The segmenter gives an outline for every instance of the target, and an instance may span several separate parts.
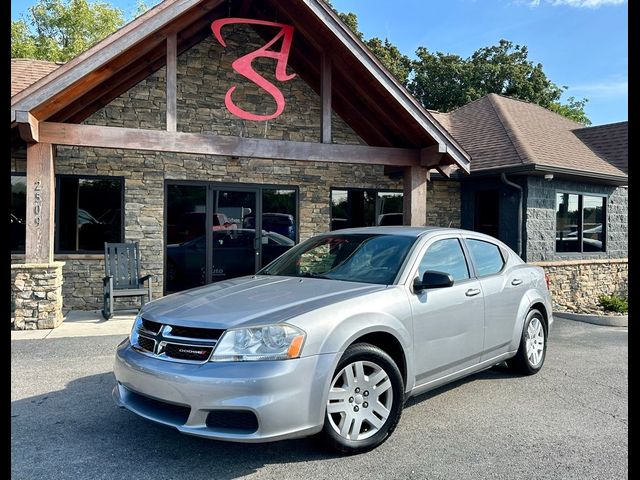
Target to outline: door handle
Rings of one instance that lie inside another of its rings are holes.
[[[479,289],[470,289],[465,292],[465,293],[466,296],[470,297],[475,296],[481,293],[481,290]]]
[[[511,284],[515,286],[522,284],[524,282],[520,279],[516,278],[512,280]]]

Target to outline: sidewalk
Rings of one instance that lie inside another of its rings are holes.
[[[54,329],[30,330],[11,330],[11,340],[56,339],[54,338],[75,337],[91,336],[100,335],[121,335],[125,336],[129,334],[135,317],[135,311],[116,313],[110,320],[105,320],[102,316],[99,310],[94,311],[69,311],[62,324],[58,327]]]

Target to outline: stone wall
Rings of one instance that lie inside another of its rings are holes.
[[[178,56],[177,67],[177,131],[280,140],[319,142],[320,136],[321,100],[313,89],[298,76],[288,81],[280,82],[275,80],[274,61],[264,58],[258,58],[252,64],[255,70],[281,90],[286,101],[285,109],[281,115],[274,119],[262,122],[247,121],[234,116],[226,109],[224,100],[227,91],[233,87],[237,87],[232,97],[235,104],[246,111],[260,115],[272,114],[276,109],[272,97],[255,84],[234,72],[231,64],[234,60],[261,47],[265,42],[248,26],[238,25],[225,28],[224,35],[226,43],[225,49],[211,36]],[[347,144],[360,144],[364,143],[338,115],[332,114],[332,135],[334,143]],[[289,68],[289,73],[295,73]]]
[[[330,192],[332,187],[349,187],[402,189],[402,183],[384,176],[382,166],[341,164],[314,162],[223,157],[199,155],[171,154],[126,150],[66,147],[57,147],[56,173],[103,175],[114,175],[124,177],[125,193],[125,241],[140,241],[142,273],[157,275],[153,296],[161,295],[163,272],[164,192],[165,182],[169,180],[197,180],[236,184],[268,184],[299,188],[299,223],[300,241],[330,228]],[[64,296],[66,309],[101,309],[102,281],[104,266],[100,256],[66,255]],[[444,209],[435,207],[436,212]]]
[[[525,218],[526,232],[524,240],[525,253],[527,261],[538,261],[567,260],[578,255],[580,259],[597,258],[626,258],[628,254],[628,189],[624,187],[619,187],[597,184],[582,183],[559,180],[546,181],[541,177],[528,177],[525,199]],[[606,231],[606,252],[582,253],[583,254],[555,253],[556,203],[556,193],[562,191],[573,193],[607,195],[608,199],[606,207],[607,220]]]
[[[628,297],[628,259],[624,259],[569,260],[550,262],[538,262],[533,264],[543,267],[550,278],[550,290],[553,298],[554,310],[581,313],[586,313],[598,310],[598,300],[600,296],[615,294]]]
[[[433,226],[459,228],[461,225],[461,207],[460,184],[457,180],[435,180],[428,182],[427,203],[427,225]]]
[[[62,291],[63,276],[62,271],[63,263],[59,262],[48,264],[35,264],[13,263],[11,267],[11,276],[12,328],[20,330],[55,328],[63,321],[62,306],[63,302]]]

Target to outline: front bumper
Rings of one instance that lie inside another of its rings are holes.
[[[126,339],[117,349],[114,370],[117,383],[113,390],[113,397],[117,404],[153,421],[174,427],[187,434],[215,439],[244,442],[264,442],[311,435],[320,431],[324,421],[324,408],[330,380],[338,360],[338,354],[318,355],[291,360],[250,362],[213,362],[202,364],[191,364],[166,361],[144,355],[133,350]],[[257,430],[249,433],[240,429],[207,426],[207,418],[211,410],[253,411],[257,419]],[[149,398],[151,402],[139,400]]]

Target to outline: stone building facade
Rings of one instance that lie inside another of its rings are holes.
[[[548,181],[541,177],[527,177],[525,204],[525,254],[527,261],[537,262],[544,261],[560,261],[571,260],[571,255],[576,259],[585,260],[620,259],[627,258],[628,252],[628,188],[592,183],[558,180]],[[563,253],[556,252],[556,192],[573,192],[586,195],[592,194],[606,197],[606,246],[604,252],[583,252],[579,254],[579,258],[575,258],[577,254]]]
[[[239,185],[265,184],[298,188],[299,213],[298,228],[300,241],[331,228],[331,189],[358,188],[402,191],[402,179],[386,176],[382,165],[275,160],[154,152],[135,150],[57,146],[55,153],[55,173],[65,175],[117,177],[124,179],[124,242],[139,241],[143,274],[154,274],[153,289],[155,297],[164,294],[164,276],[165,182],[173,180],[205,181]],[[320,135],[320,98],[299,76],[284,84],[283,91],[287,100],[285,112],[275,120],[260,125],[233,117],[224,107],[224,94],[237,79],[230,75],[232,59],[260,46],[255,34],[247,28],[235,27],[235,32],[227,36],[227,49],[223,48],[208,38],[178,56],[178,131],[242,136],[275,140],[316,141]],[[166,69],[162,68],[86,119],[83,124],[146,129],[163,129],[165,124]],[[102,308],[104,265],[104,255],[100,253],[85,254],[56,254],[56,260],[64,261],[62,293],[64,312],[72,309],[93,310]],[[460,224],[460,190],[457,182],[439,178],[427,184],[427,215],[429,224],[456,227]],[[343,144],[365,144],[340,117],[333,113],[332,126],[332,142]],[[264,97],[253,84],[246,84],[238,101],[239,106],[254,110],[273,108],[260,102]],[[26,159],[12,158],[12,172],[26,172]],[[265,67],[263,72],[268,78],[269,70]],[[19,261],[20,255],[14,255],[14,260]]]
[[[110,70],[93,71],[90,62],[72,62],[59,68],[61,87],[44,82],[68,103],[41,95],[36,87],[12,93],[12,172],[19,177],[27,174],[25,146],[54,145],[53,171],[61,179],[108,179],[122,191],[120,241],[139,242],[143,274],[152,274],[154,296],[168,293],[167,244],[181,245],[185,241],[168,242],[169,187],[196,181],[207,189],[206,212],[211,212],[212,194],[224,188],[258,192],[273,188],[295,192],[295,241],[301,241],[363,214],[364,208],[339,208],[351,218],[334,217],[334,196],[360,202],[367,195],[369,224],[378,224],[386,212],[397,220],[399,211],[382,211],[380,198],[399,208],[397,192],[407,192],[404,223],[466,228],[492,234],[519,252],[525,261],[540,263],[550,275],[557,308],[574,310],[592,305],[597,293],[627,293],[628,210],[625,125],[615,125],[604,134],[580,126],[538,106],[491,94],[446,114],[425,111],[377,65],[377,61],[348,37],[332,43],[340,52],[329,51],[324,37],[301,42],[286,69],[301,68],[291,80],[275,82],[274,59],[255,58],[250,65],[269,82],[277,83],[287,103],[282,115],[267,121],[247,121],[231,114],[225,105],[225,96],[235,87],[232,98],[238,108],[263,116],[275,111],[276,101],[233,69],[234,61],[264,46],[264,39],[244,23],[224,27],[225,48],[212,37],[204,12],[196,23],[202,29],[193,43],[176,34],[189,47],[169,61],[170,19],[162,20],[165,30],[145,45],[132,27],[127,35],[109,37],[100,43],[112,53],[100,53],[118,74],[104,76],[105,84],[78,86],[83,80]],[[34,210],[12,223],[12,232],[32,218],[31,254],[12,254],[12,304],[16,317],[14,328],[43,328],[59,324],[61,310],[103,308],[104,255],[97,246],[81,252],[76,232],[76,249],[52,251],[34,249]],[[604,245],[601,251],[557,252],[557,192],[605,198]],[[51,109],[41,120],[61,132],[64,122],[83,122],[74,132],[93,131],[92,142],[51,136],[45,141],[34,139],[29,121],[34,105]],[[109,42],[128,38],[135,37],[128,47],[146,46],[124,62],[136,72],[156,70],[142,79],[119,65],[122,59]],[[323,154],[312,158],[291,152],[309,144],[321,144]],[[163,43],[165,58],[142,58],[153,51],[153,42]],[[212,142],[226,143],[227,139],[243,146],[235,150],[210,148]],[[49,153],[39,157],[31,147],[30,156],[40,167],[53,159]],[[187,137],[201,143],[203,148],[174,147]],[[240,228],[259,229],[259,208],[256,200],[254,226],[240,221]],[[318,33],[307,25],[298,25],[300,36],[312,37]],[[30,168],[29,188],[46,176]],[[155,140],[127,145],[128,137],[146,135]],[[113,127],[111,142],[100,136],[97,127]],[[49,232],[61,230],[59,219],[49,218],[46,224]],[[615,145],[615,161],[605,158],[606,145]],[[318,32],[337,19],[319,17]],[[60,244],[46,231],[46,247]],[[323,129],[322,118],[332,126],[329,139]],[[208,265],[205,279],[212,280],[213,265]],[[79,226],[79,201],[72,227]],[[287,157],[273,145],[289,147]],[[179,17],[184,4],[171,6]],[[424,178],[430,168],[432,175],[425,188]],[[328,71],[330,89],[322,89]],[[459,169],[448,178],[450,164]],[[175,107],[175,125],[168,113]],[[374,149],[377,162],[367,160]],[[90,99],[97,86],[101,95]],[[260,141],[263,152],[253,150]],[[21,265],[29,257],[29,267]]]

